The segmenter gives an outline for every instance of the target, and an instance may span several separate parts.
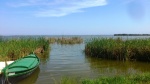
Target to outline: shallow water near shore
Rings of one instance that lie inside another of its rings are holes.
[[[120,61],[108,60],[104,60],[97,58],[93,58],[85,55],[84,52],[84,48],[85,44],[83,43],[81,44],[69,45],[51,44],[51,50],[48,58],[41,58],[41,63],[39,67],[32,75],[25,79],[17,83],[20,84],[55,84],[60,82],[61,78],[66,77],[75,77],[80,79],[83,78],[91,78],[91,79],[104,76],[105,76],[126,75],[139,73],[148,72],[150,71],[150,63],[143,62],[139,62],[133,61],[132,62],[128,61]]]
[[[81,79],[88,78],[93,79],[98,77],[109,76],[123,75],[136,74],[150,71],[150,63],[145,62],[141,62],[133,61],[132,62],[128,61],[124,61],[108,60],[103,60],[99,58],[94,58],[85,55],[84,50],[86,42],[93,38],[117,38],[119,37],[123,39],[143,38],[150,38],[150,36],[115,36],[115,37],[110,35],[106,36],[92,35],[85,35],[83,36],[45,36],[48,37],[66,37],[64,38],[73,37],[79,37],[83,38],[84,42],[80,44],[69,45],[65,45],[57,44],[55,43],[50,45],[51,47],[51,49],[49,53],[44,56],[42,56],[40,57],[41,61],[39,68],[34,71],[33,74],[26,78],[18,82],[18,84],[59,84],[61,79],[65,77],[70,77],[68,78],[74,77],[72,78],[76,77],[77,79]],[[8,36],[6,37],[2,37],[5,38],[18,38],[23,36]],[[29,36],[24,36],[27,37]]]

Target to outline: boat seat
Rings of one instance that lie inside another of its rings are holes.
[[[29,68],[25,66],[13,66],[8,69],[15,68],[19,68],[17,67],[22,68]]]

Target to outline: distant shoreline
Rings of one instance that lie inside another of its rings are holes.
[[[150,34],[114,34],[114,36],[150,36]]]

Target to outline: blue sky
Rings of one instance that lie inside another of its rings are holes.
[[[0,0],[0,35],[111,35],[117,33],[139,33],[141,34],[146,33],[150,33],[150,0]]]

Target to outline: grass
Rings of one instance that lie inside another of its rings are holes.
[[[55,43],[55,42],[59,44],[78,44],[83,43],[83,39],[79,37],[75,37],[67,38],[61,37],[63,38],[47,38],[49,41],[49,43]]]
[[[18,39],[13,39],[5,40],[4,42],[4,40],[0,42],[0,59],[1,61],[8,60],[14,60],[19,58],[25,56],[31,52],[34,52],[36,49],[41,48],[44,50],[48,50],[49,48],[49,42],[43,38],[27,38],[29,39],[25,38],[22,38]]]
[[[131,75],[125,76],[121,76],[107,77],[102,77],[95,79],[84,79],[78,80],[74,79],[73,77],[73,79],[69,78],[65,78],[60,81],[63,81],[59,84],[150,84],[150,73],[144,73],[142,74]],[[76,80],[76,82],[74,81]]]
[[[91,79],[86,79],[82,81],[82,84],[149,84],[150,82],[150,73],[146,73],[138,75],[123,76],[108,77],[102,77],[97,79],[89,80]]]
[[[131,60],[146,61],[150,61],[150,38],[148,39],[135,39],[127,40],[123,40],[119,38],[115,39],[109,38],[110,39],[104,38],[100,38],[98,39],[93,39],[85,45],[85,51],[86,55],[96,57],[107,59],[120,60]]]
[[[74,78],[63,77],[61,80],[62,81],[58,84],[79,84],[80,82],[78,79],[74,77]]]

